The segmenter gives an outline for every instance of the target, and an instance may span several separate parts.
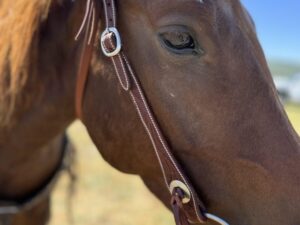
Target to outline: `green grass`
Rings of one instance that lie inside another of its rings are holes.
[[[295,129],[298,133],[299,135],[300,133],[300,106],[298,105],[293,104],[290,104],[286,105],[286,110],[290,120],[292,123]]]
[[[282,61],[276,60],[272,60],[269,62],[269,66],[271,71],[273,75],[282,76],[295,74],[300,72],[300,67],[299,63],[294,63]]]
[[[148,225],[174,225],[173,217],[160,202],[151,195],[137,176],[126,175],[119,172],[105,163],[88,137],[84,128],[78,121],[70,127],[69,132],[78,151],[78,165],[77,170],[78,176],[77,191],[73,199],[73,212],[74,221],[73,225],[135,225],[139,224]],[[56,189],[53,198],[53,213],[50,225],[69,225],[67,214],[66,199],[66,194],[68,182],[67,177],[63,176]],[[286,108],[289,116],[296,130],[300,133],[300,107],[295,105],[287,105]]]

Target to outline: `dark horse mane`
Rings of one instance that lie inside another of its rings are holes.
[[[0,124],[4,125],[10,123],[16,110],[17,103],[21,101],[26,101],[26,97],[22,96],[23,90],[26,85],[29,76],[36,76],[35,70],[32,66],[36,64],[37,56],[37,46],[40,24],[47,19],[49,10],[52,0],[32,0],[28,1],[20,0],[9,1],[11,0],[0,1],[0,34],[0,87]]]

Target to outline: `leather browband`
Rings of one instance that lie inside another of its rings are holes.
[[[150,139],[154,149],[162,171],[167,188],[170,192],[171,196],[171,204],[177,225],[186,225],[190,223],[203,223],[208,219],[213,219],[214,215],[206,213],[204,205],[201,201],[183,170],[173,155],[167,142],[149,105],[139,81],[134,72],[125,54],[121,48],[121,39],[117,29],[115,4],[114,0],[103,0],[103,5],[105,16],[105,24],[106,28],[101,37],[101,45],[103,53],[110,58],[115,69],[116,74],[121,86],[125,92],[129,94],[146,131]],[[94,41],[96,36],[95,27],[99,21],[98,8],[96,0],[88,0],[87,5],[87,9],[84,21],[78,35],[82,32],[82,27],[85,26],[85,35],[83,45],[83,52],[81,56],[76,93],[76,111],[79,118],[82,119],[82,104],[88,73],[89,66],[91,59]],[[228,223],[220,219],[219,223],[225,225]]]

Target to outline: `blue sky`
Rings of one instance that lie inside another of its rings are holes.
[[[272,59],[277,59],[296,62],[300,64],[300,0],[241,0],[252,16],[256,24],[257,28],[258,35],[262,45],[265,51],[267,58]]]

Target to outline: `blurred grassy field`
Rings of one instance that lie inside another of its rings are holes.
[[[287,104],[289,105],[285,105],[287,106],[285,107],[289,117],[295,129],[298,133],[299,135],[300,133],[300,107],[299,105],[291,104]]]
[[[161,203],[153,197],[145,187],[139,177],[120,173],[104,161],[90,140],[83,125],[79,122],[76,122],[70,127],[68,132],[78,150],[76,171],[78,178],[76,186],[76,192],[73,198],[73,224],[68,221],[68,212],[66,204],[67,192],[69,181],[67,176],[63,175],[56,188],[52,200],[52,215],[50,225],[134,225],[138,224],[149,225],[157,224],[158,225],[164,225],[173,224],[173,218]]]
[[[73,197],[73,225],[135,225],[139,224],[148,225],[169,225],[174,224],[172,216],[160,202],[154,198],[144,186],[138,177],[123,174],[108,165],[101,157],[87,135],[85,129],[80,122],[76,122],[69,128],[69,132],[74,144],[78,150],[77,172],[78,180],[76,187],[77,191]],[[64,174],[55,190],[52,200],[53,200],[51,225],[70,225],[66,204],[68,180]],[[287,105],[286,108],[289,116],[297,132],[300,133],[300,107],[295,105]]]

